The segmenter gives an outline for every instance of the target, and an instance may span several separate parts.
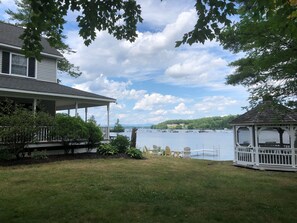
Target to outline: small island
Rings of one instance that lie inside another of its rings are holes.
[[[219,129],[231,129],[230,122],[230,121],[234,119],[238,116],[236,115],[230,115],[226,116],[218,116],[202,118],[198,119],[186,120],[179,119],[181,120],[168,120],[164,122],[154,125],[151,126],[152,129],[203,129],[201,130],[208,129],[214,129],[212,130]]]

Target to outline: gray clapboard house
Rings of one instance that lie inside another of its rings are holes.
[[[74,109],[77,116],[79,108],[85,108],[85,119],[87,119],[87,112],[89,107],[106,106],[107,112],[107,128],[105,132],[105,137],[109,139],[109,112],[110,104],[116,102],[115,99],[61,85],[57,83],[57,64],[58,60],[64,58],[55,48],[51,47],[45,38],[42,38],[43,51],[41,52],[42,60],[38,61],[34,58],[26,58],[21,52],[23,41],[18,37],[23,33],[24,29],[20,27],[6,23],[0,22],[0,99],[9,98],[19,103],[32,107],[34,111],[42,109],[47,112],[53,115],[58,111],[63,110],[69,110]]]

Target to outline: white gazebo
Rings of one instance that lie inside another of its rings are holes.
[[[297,171],[297,112],[281,105],[273,103],[270,101],[265,101],[253,109],[240,116],[239,116],[230,123],[233,127],[234,135],[235,154],[234,155],[234,165],[258,169],[292,171]]]

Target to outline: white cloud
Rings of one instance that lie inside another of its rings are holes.
[[[164,95],[157,93],[151,93],[153,94],[148,94],[144,95],[144,98],[143,98],[136,103],[133,109],[136,110],[146,110],[150,111],[154,109],[158,110],[158,108],[163,107],[169,104],[173,104],[178,103],[178,102],[183,100],[183,99],[170,95]]]
[[[161,115],[165,115],[169,112],[163,109],[160,109],[155,111],[150,112],[151,115],[159,115],[157,116]]]
[[[218,82],[223,84],[225,76],[228,71],[227,66],[228,62],[220,57],[201,51],[203,52],[190,52],[184,53],[178,57],[181,62],[176,63],[167,68],[165,72],[165,76],[160,81],[166,83],[171,83],[175,85],[188,86],[209,86],[214,85]]]
[[[165,84],[187,86],[196,86],[207,85],[211,88],[217,84],[223,82],[226,75],[231,70],[227,66],[228,62],[221,57],[226,54],[220,47],[218,43],[208,42],[204,45],[200,44],[195,44],[190,47],[186,45],[179,48],[175,48],[175,41],[181,39],[183,34],[191,30],[195,23],[197,17],[195,9],[187,9],[187,11],[180,11],[176,19],[157,32],[138,32],[139,37],[132,43],[125,41],[120,41],[116,40],[106,32],[97,33],[97,39],[88,47],[84,46],[82,39],[74,31],[67,34],[72,37],[67,40],[71,47],[79,53],[68,55],[67,58],[76,65],[80,66],[81,70],[94,79],[98,73],[103,73],[108,77],[123,77],[133,81],[140,81],[151,80],[155,82],[160,82]],[[158,4],[154,0],[147,4]],[[163,14],[170,14],[170,12],[164,11]],[[212,48],[217,51],[211,53]]]
[[[206,97],[201,101],[203,102],[197,103],[194,106],[194,107],[196,111],[202,112],[219,111],[224,111],[225,108],[232,105],[236,104],[237,102],[236,100],[228,97],[220,96],[209,96],[211,97]]]
[[[177,105],[172,112],[172,113],[182,115],[189,115],[194,114],[194,111],[189,110],[184,103],[181,103]]]
[[[144,23],[149,24],[152,28],[156,28],[157,29],[161,27],[163,27],[170,23],[174,22],[176,18],[181,12],[186,11],[193,8],[196,1],[192,0],[175,1],[167,0],[162,0],[164,1],[156,0],[137,0],[137,2],[141,5],[142,9],[142,18],[144,19]]]
[[[83,83],[78,84],[74,84],[73,87],[78,89],[95,93],[99,94],[118,99],[139,99],[143,97],[144,94],[145,96],[146,91],[144,90],[140,90],[130,89],[132,83],[131,81],[121,82],[114,81],[109,79],[102,74],[92,80],[91,77],[86,76],[82,76]]]

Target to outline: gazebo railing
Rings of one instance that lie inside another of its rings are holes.
[[[254,163],[254,157],[253,148],[249,147],[236,147],[235,152],[235,160],[241,163],[247,164],[251,164]]]
[[[260,148],[258,149],[259,159],[259,164],[274,165],[292,166],[292,149],[284,148]],[[295,159],[296,161],[296,156]]]
[[[235,161],[237,164],[248,165],[260,165],[277,166],[281,166],[294,167],[294,169],[297,162],[297,149],[295,148],[295,154],[293,157],[293,150],[290,148],[277,148],[273,147],[269,148],[268,147],[262,148],[261,147],[257,150],[256,148],[248,147],[241,147],[237,146],[235,150]]]

